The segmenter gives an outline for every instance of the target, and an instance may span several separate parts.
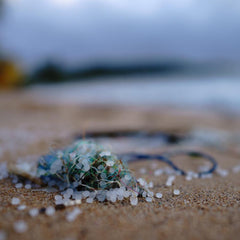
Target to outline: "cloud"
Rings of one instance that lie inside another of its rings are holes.
[[[108,0],[68,0],[46,0],[37,1],[27,0],[7,0],[5,19],[1,24],[1,34],[0,39],[2,47],[7,53],[15,56],[26,66],[31,66],[50,58],[56,58],[68,64],[73,64],[77,62],[88,62],[106,59],[121,60],[125,59],[180,58],[198,60],[217,59],[240,60],[240,51],[239,47],[240,37],[239,23],[240,19],[240,2],[231,0],[214,0],[210,1],[204,0],[200,1],[194,0]]]

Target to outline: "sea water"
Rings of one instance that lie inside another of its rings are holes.
[[[40,85],[29,88],[27,92],[42,102],[51,103],[68,103],[107,104],[142,106],[170,106],[196,108],[212,108],[222,110],[228,110],[240,112],[240,77],[205,77],[164,77],[156,76],[127,77],[123,77],[100,79],[89,81],[71,81],[59,84],[54,84]]]

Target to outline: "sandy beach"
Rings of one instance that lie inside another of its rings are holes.
[[[129,1],[75,0],[45,0],[41,1],[21,0],[0,0],[0,218],[0,240],[183,240],[240,240],[240,45],[240,1],[152,0]]]
[[[57,211],[53,217],[42,214],[34,218],[27,213],[32,207],[40,209],[50,205],[54,206],[54,193],[41,192],[22,188],[17,190],[9,178],[0,181],[0,228],[7,235],[7,239],[93,239],[237,239],[240,232],[240,173],[232,173],[233,167],[240,164],[240,154],[238,145],[227,144],[227,148],[206,146],[188,146],[189,149],[199,149],[215,157],[221,168],[227,170],[229,174],[225,177],[215,174],[209,179],[195,179],[188,181],[182,176],[178,176],[174,182],[173,186],[165,187],[167,176],[155,176],[153,173],[155,169],[166,166],[162,163],[145,161],[129,164],[137,177],[143,177],[148,181],[153,181],[154,185],[153,191],[163,193],[162,199],[155,199],[151,204],[141,200],[137,206],[131,206],[128,201],[112,203],[108,202],[88,204],[84,202],[79,206],[82,212],[75,221],[70,223],[66,221],[66,215],[73,207]],[[22,158],[32,155],[40,156],[48,152],[50,147],[63,146],[74,140],[77,135],[89,132],[119,131],[132,130],[159,131],[184,134],[195,128],[212,129],[234,134],[240,130],[240,121],[239,117],[212,112],[186,111],[161,107],[150,108],[142,107],[131,108],[107,105],[61,104],[40,104],[24,94],[10,92],[0,95],[0,130],[1,162],[16,162],[18,158]],[[24,220],[27,224],[28,230],[21,234],[16,232],[13,227],[16,220]],[[142,151],[159,153],[171,149],[179,149],[178,144],[159,148],[143,148]],[[21,212],[11,202],[12,197],[18,197],[22,203],[28,207]],[[177,162],[187,169],[193,169],[197,164],[190,161],[183,161]],[[180,189],[180,195],[174,197],[173,190]],[[141,143],[134,150],[141,151]],[[146,173],[141,173],[142,168],[146,169]]]

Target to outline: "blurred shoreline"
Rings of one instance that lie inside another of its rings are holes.
[[[216,77],[218,76],[188,77],[165,77],[157,75],[151,75],[147,76],[121,77],[103,79],[99,78],[97,81],[83,82],[68,82],[56,84],[44,84],[31,86],[20,91],[25,95],[42,104],[82,104],[105,105],[135,106],[152,107],[174,107],[182,109],[211,110],[229,113],[240,113],[240,94],[239,96],[240,82],[238,76],[226,76]]]

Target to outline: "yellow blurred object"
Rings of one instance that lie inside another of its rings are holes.
[[[11,88],[19,86],[23,83],[23,76],[21,72],[16,66],[14,63],[10,61],[0,60],[0,89],[3,88]]]

